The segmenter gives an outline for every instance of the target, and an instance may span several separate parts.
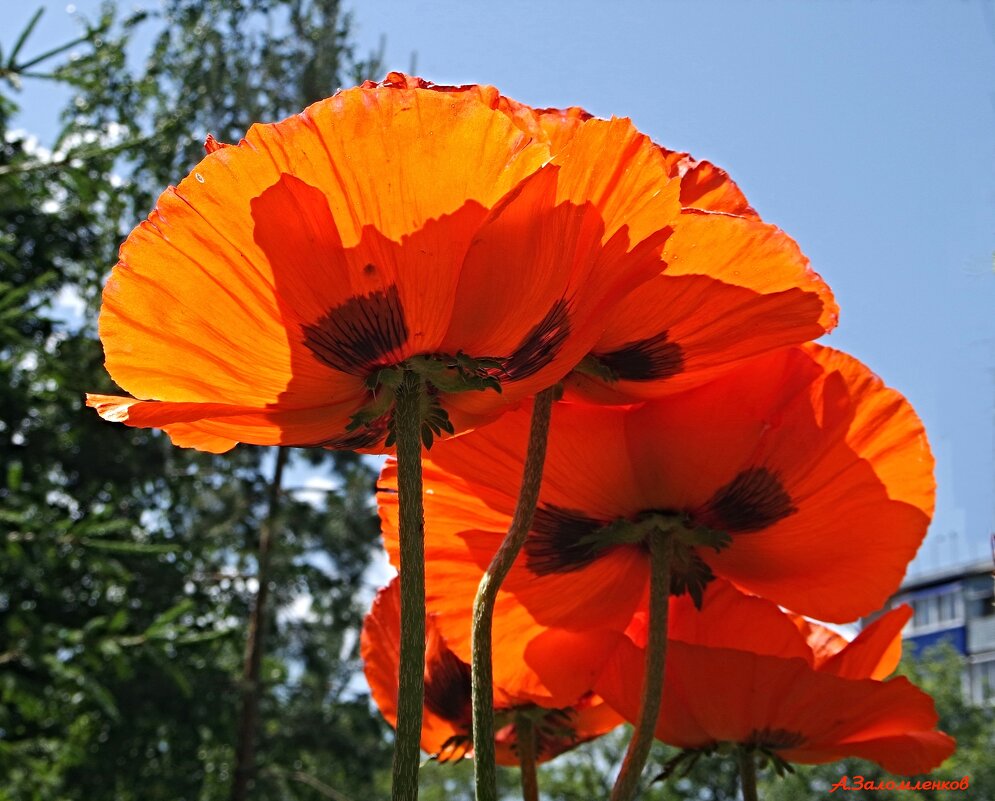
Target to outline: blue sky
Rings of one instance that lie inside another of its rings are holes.
[[[762,216],[793,236],[834,291],[841,306],[840,327],[823,341],[854,354],[909,397],[925,421],[938,461],[939,496],[936,519],[914,571],[986,556],[993,517],[995,374],[995,4],[989,0],[783,0],[708,2],[516,2],[368,2],[355,4],[354,21],[361,50],[374,49],[385,35],[388,68],[407,70],[415,53],[418,74],[437,82],[492,83],[512,97],[539,106],[580,105],[599,115],[627,116],[660,143],[713,161],[727,169]],[[28,84],[19,125],[46,138],[52,135],[58,96],[51,88]],[[76,25],[62,3],[47,3],[49,10],[26,56],[73,35]],[[37,4],[28,2],[4,9],[9,31],[19,31]],[[93,12],[95,0],[76,0],[80,12]]]

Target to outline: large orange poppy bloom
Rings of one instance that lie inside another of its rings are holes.
[[[584,692],[560,708],[539,707],[530,696],[517,693],[514,688],[495,686],[496,744],[497,763],[504,765],[518,765],[516,716],[523,713],[531,718],[536,731],[537,761],[546,761],[567,750],[607,732],[623,722],[622,718],[593,693]],[[422,722],[421,748],[442,762],[472,755],[470,666],[450,651],[429,616],[426,628],[425,704]],[[390,585],[379,592],[365,621],[361,637],[361,651],[366,676],[373,698],[384,717],[392,725],[396,726],[400,623],[399,584],[396,577]]]
[[[486,374],[499,380],[504,392],[470,392],[442,400],[458,425],[555,383],[579,361],[598,338],[604,308],[633,285],[659,271],[659,252],[679,211],[679,184],[658,149],[627,120],[579,120],[568,141],[555,144],[526,107],[503,108],[499,94],[486,87],[436,87],[392,74],[387,81],[341,92],[276,125],[255,125],[237,146],[213,149],[185,180],[162,195],[149,219],[130,235],[105,290],[99,326],[110,374],[136,398],[89,397],[102,416],[133,425],[164,427],[178,444],[219,451],[240,442],[375,448],[384,438],[384,420],[347,432],[351,416],[374,399],[369,377],[414,356],[440,356],[443,365],[455,365],[458,357],[487,358]]]
[[[718,553],[707,547],[683,548],[673,566],[672,589],[698,592],[714,573],[797,612],[842,623],[879,608],[897,585],[926,532],[933,506],[932,460],[921,425],[908,403],[855,360],[831,349],[814,345],[787,349],[759,358],[704,386],[628,408],[562,403],[554,405],[546,465],[535,519],[522,551],[498,595],[494,629],[494,652],[520,653],[550,627],[578,631],[601,628],[624,631],[647,594],[649,557],[645,544],[614,539],[615,521],[638,521],[650,514],[663,514],[730,535],[730,544]],[[478,581],[506,530],[515,499],[529,415],[525,407],[474,433],[442,443],[424,463],[428,604],[453,651],[468,658],[467,619]],[[389,460],[380,479],[379,505],[386,547],[397,558],[396,468]]]
[[[802,341],[821,333],[836,313],[827,289],[784,236],[759,222],[722,172],[656,146],[624,119],[598,120],[577,109],[535,110],[502,97],[491,86],[440,87],[393,72],[384,82],[346,90],[281,123],[254,126],[237,146],[216,146],[188,177],[162,195],[150,217],[127,238],[104,292],[99,328],[109,373],[132,397],[90,395],[87,402],[107,419],[141,427],[161,427],[180,445],[221,452],[239,442],[381,450],[387,424],[371,382],[381,369],[418,357],[436,359],[450,377],[462,369],[500,384],[502,391],[439,392],[438,399],[457,429],[468,428],[565,377],[592,349],[613,370],[625,361],[626,342],[659,337],[660,324],[684,332],[671,318],[659,323],[659,303],[694,317],[698,304],[714,321],[687,324],[710,331],[687,366],[725,361],[711,350],[728,349],[733,358],[767,345]],[[690,288],[671,295],[628,300],[621,316],[606,317],[617,301],[665,267]],[[740,216],[710,213],[692,219],[685,211],[693,207],[730,209]],[[370,419],[350,428],[354,414],[365,408]]]
[[[717,582],[706,593],[702,611],[675,608],[666,668],[665,692],[655,733],[658,739],[687,750],[710,749],[727,742],[766,751],[788,762],[823,763],[851,755],[875,761],[892,773],[918,774],[935,768],[954,751],[955,740],[935,729],[938,720],[932,700],[903,677],[881,681],[894,670],[901,652],[901,629],[911,613],[908,607],[897,609],[875,622],[850,643],[817,624],[793,625],[791,618],[765,599],[745,597],[727,585]],[[594,686],[610,705],[632,722],[637,718],[645,659],[638,625],[635,638],[620,638]],[[539,664],[538,669],[548,674],[558,669],[551,664]]]

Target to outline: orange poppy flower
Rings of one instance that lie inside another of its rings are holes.
[[[901,629],[911,613],[908,608],[895,610],[865,629],[853,642],[827,636],[825,627],[811,623],[795,629],[791,618],[767,600],[744,596],[718,581],[706,593],[702,611],[675,610],[667,659],[664,697],[655,734],[658,739],[686,750],[709,750],[725,742],[761,749],[787,762],[823,763],[851,755],[875,761],[891,772],[903,774],[926,773],[952,754],[956,743],[946,734],[933,730],[938,720],[932,700],[903,677],[881,682],[895,667],[901,648]],[[632,721],[637,717],[645,655],[637,640],[620,637],[594,687],[614,709]],[[537,666],[547,674],[557,669],[549,665]]]
[[[815,339],[836,326],[839,310],[826,284],[813,272],[795,242],[775,226],[763,222],[725,172],[708,162],[697,162],[687,154],[665,151],[673,175],[680,177],[682,210],[663,252],[664,269],[658,276],[634,289],[606,315],[606,330],[580,370],[572,374],[567,387],[580,398],[607,403],[629,403],[682,390],[708,381],[736,362],[773,349]]]
[[[607,732],[624,721],[590,691],[574,697],[573,703],[557,709],[537,706],[532,699],[507,688],[495,686],[496,743],[497,763],[504,765],[518,765],[516,715],[525,713],[532,719],[537,737],[537,761],[546,761],[567,750]],[[427,623],[425,694],[421,744],[423,750],[442,762],[472,755],[470,666],[450,651],[429,616]],[[390,585],[380,591],[365,621],[361,637],[361,651],[366,676],[373,698],[384,717],[391,725],[396,725],[400,623],[399,585],[396,577]]]
[[[933,505],[932,461],[921,424],[906,401],[857,361],[831,349],[813,345],[785,349],[756,359],[705,386],[628,408],[555,403],[539,503],[531,532],[496,601],[494,652],[519,653],[549,627],[577,631],[602,628],[624,631],[647,594],[649,560],[645,544],[618,537],[617,521],[639,522],[649,515],[667,515],[690,528],[728,533],[729,545],[718,552],[709,547],[681,546],[673,567],[672,589],[698,595],[713,575],[726,577],[745,589],[821,620],[846,622],[880,607],[898,583],[926,532]],[[514,503],[529,416],[525,407],[476,432],[442,443],[424,463],[428,606],[457,656],[468,659],[467,620],[478,581],[506,530]],[[396,560],[396,469],[389,460],[379,482],[380,513],[387,549]]]
[[[634,289],[605,315],[605,329],[581,371],[573,373],[567,386],[582,397],[598,402],[623,403],[666,394],[707,381],[732,363],[774,348],[813,340],[835,326],[839,310],[827,286],[810,267],[795,243],[775,226],[764,223],[726,172],[706,161],[658,147],[671,177],[680,180],[680,213],[664,248],[660,274]],[[569,142],[590,114],[579,108],[535,110],[499,95],[489,87],[488,102],[514,116],[529,131],[537,123],[556,149]]]
[[[635,285],[660,272],[660,252],[680,211],[680,181],[666,155],[626,119],[598,120],[576,112],[538,112],[503,98],[490,87],[438,87],[392,72],[385,82],[345,90],[278,124],[252,126],[242,143],[224,148],[209,142],[209,153],[188,177],[160,197],[152,215],[127,238],[104,292],[99,328],[109,373],[134,398],[90,395],[87,402],[108,420],[165,429],[177,444],[220,452],[240,442],[378,450],[387,424],[373,386],[380,370],[424,356],[441,404],[458,428],[465,428],[561,380],[601,336],[605,311]],[[499,385],[502,391],[448,393],[466,377],[472,387]],[[350,428],[350,419],[364,408],[364,426]]]
[[[281,123],[254,126],[236,147],[208,140],[208,155],[184,181],[162,194],[152,215],[128,237],[104,293],[99,327],[109,373],[132,397],[88,395],[88,403],[109,421],[164,429],[178,445],[220,452],[240,442],[381,450],[388,422],[374,386],[379,370],[419,356],[438,362],[436,377],[499,385],[504,392],[450,392],[439,381],[439,402],[457,429],[467,429],[561,379],[593,350],[593,365],[612,382],[578,376],[575,383],[586,394],[608,398],[659,392],[648,385],[679,386],[759,349],[811,339],[832,325],[837,311],[828,290],[787,237],[760,221],[722,170],[655,145],[624,119],[598,120],[579,109],[531,109],[485,86],[445,87],[392,72],[384,82],[346,90]],[[644,296],[630,290],[653,277]],[[628,292],[617,314],[610,310]]]

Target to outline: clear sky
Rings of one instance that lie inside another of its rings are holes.
[[[727,169],[762,216],[791,234],[834,290],[841,307],[840,327],[823,342],[855,354],[909,398],[925,421],[938,461],[939,498],[935,522],[913,570],[928,570],[986,555],[995,515],[993,418],[995,395],[995,0],[740,0],[688,2],[414,2],[356,2],[354,20],[361,49],[374,49],[385,35],[388,68],[408,71],[414,54],[418,75],[442,83],[492,83],[514,98],[538,106],[581,105],[597,115],[627,116],[661,144],[711,160]],[[34,100],[17,123],[45,138],[52,136],[55,92],[28,85],[23,98]],[[47,3],[49,11],[27,55],[62,41],[76,29],[63,3]],[[6,46],[37,4],[1,0],[0,38]],[[76,0],[81,12],[93,12],[96,0]]]

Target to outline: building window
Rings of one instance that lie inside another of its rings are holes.
[[[989,617],[995,615],[995,598],[991,592],[979,596],[969,597],[968,604],[969,605],[968,614],[969,618]]]
[[[916,632],[931,629],[937,630],[954,627],[963,623],[962,604],[959,587],[949,589],[927,596],[914,598],[910,600],[913,610],[913,615],[910,626],[910,632]]]
[[[971,692],[972,700],[976,703],[995,703],[995,658],[975,663],[970,666],[971,686]]]

